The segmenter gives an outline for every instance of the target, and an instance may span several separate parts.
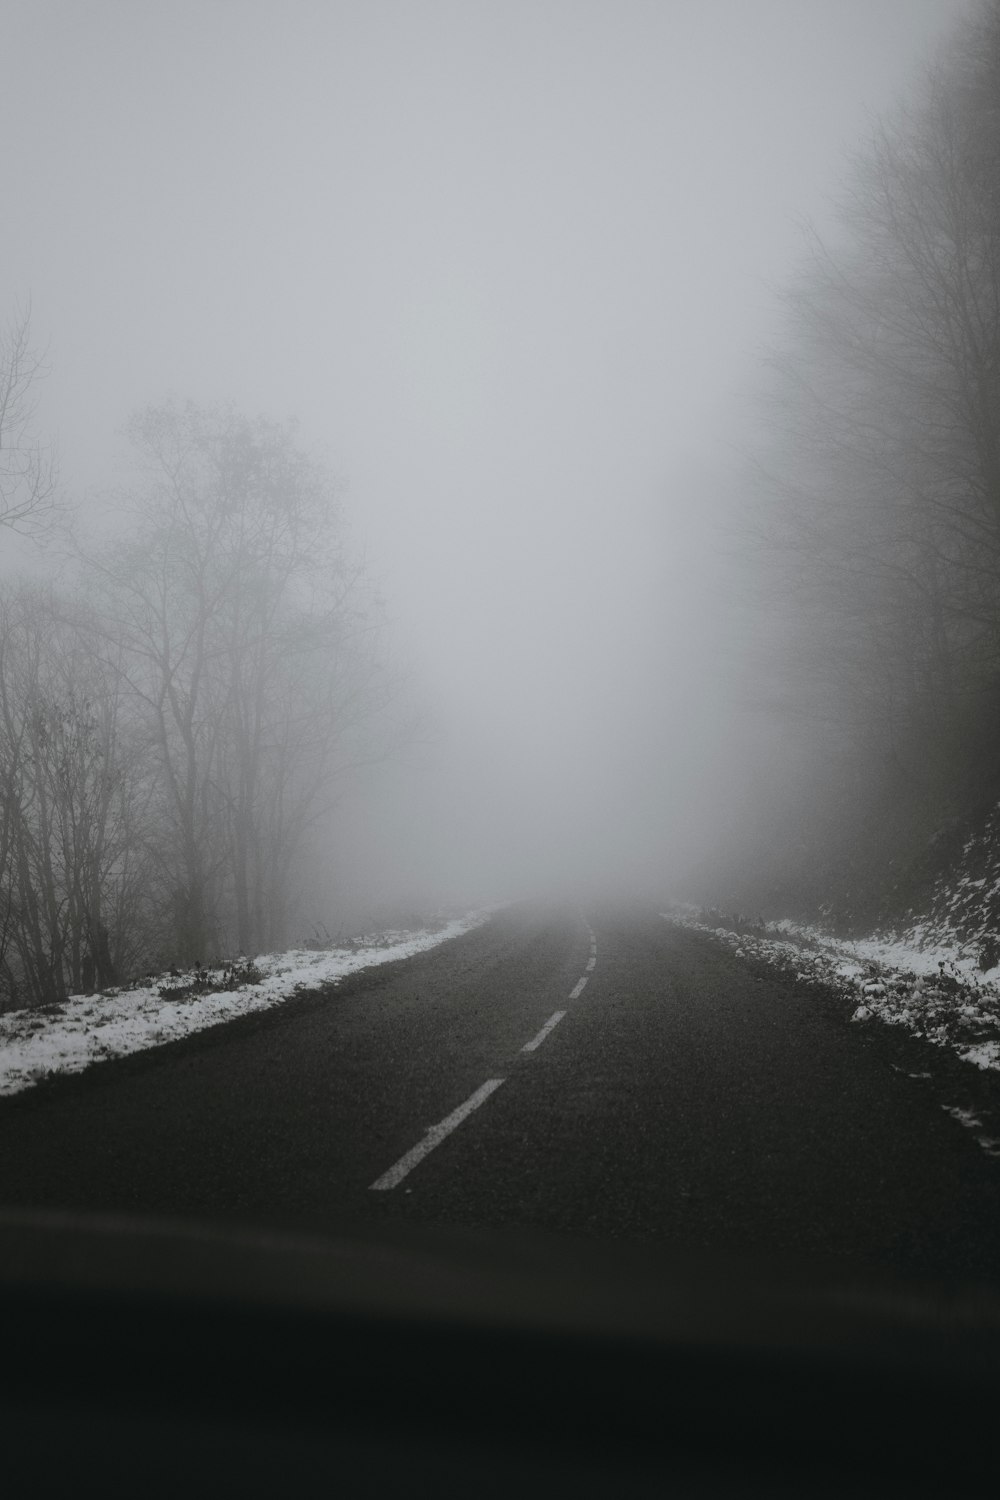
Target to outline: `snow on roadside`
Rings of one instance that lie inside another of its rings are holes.
[[[835,938],[819,929],[787,921],[751,926],[737,919],[732,926],[718,925],[721,913],[702,913],[693,907],[679,905],[662,915],[669,921],[704,932],[729,946],[737,957],[757,959],[796,982],[833,989],[855,1004],[851,1019],[857,1023],[877,1022],[901,1026],[916,1036],[954,1051],[959,1057],[983,1070],[1000,1070],[1000,966],[981,973],[974,958],[961,948],[939,944],[929,946],[878,938],[849,941]]]
[[[196,977],[193,972],[172,977],[162,976],[141,987],[119,989],[92,996],[73,996],[64,1002],[41,1009],[12,1011],[0,1016],[0,1096],[15,1094],[54,1074],[79,1072],[96,1062],[125,1055],[177,1039],[216,1024],[278,1005],[296,993],[335,983],[358,970],[407,958],[454,938],[484,923],[497,909],[491,906],[449,921],[439,929],[384,933],[361,941],[349,949],[295,950],[258,957],[254,962],[260,981],[239,983],[235,989],[187,993]]]

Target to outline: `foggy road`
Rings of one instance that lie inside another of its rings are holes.
[[[4,1101],[0,1109],[0,1203],[219,1219],[330,1231],[387,1220],[632,1241],[679,1251],[830,1261],[931,1275],[993,1277],[1000,1215],[1000,1168],[943,1111],[933,1083],[918,1083],[892,1070],[882,1041],[849,1027],[833,1007],[763,979],[702,936],[672,927],[655,910],[609,913],[514,907],[473,932],[416,958],[360,974],[334,990]]]

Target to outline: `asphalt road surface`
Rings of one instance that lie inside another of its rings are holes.
[[[329,991],[129,1059],[113,1062],[0,1103],[0,1205],[129,1212],[325,1231],[386,1220],[641,1244],[683,1253],[822,1263],[934,1277],[1000,1280],[1000,1165],[941,1106],[960,1103],[966,1067],[936,1056],[931,1079],[914,1079],[897,1061],[912,1044],[886,1028],[851,1027],[839,1005],[762,976],[708,938],[673,926],[656,913],[517,908],[424,955],[359,974]]]

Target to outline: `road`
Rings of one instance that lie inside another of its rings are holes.
[[[728,951],[647,911],[583,913],[542,907],[508,910],[481,928],[408,961],[364,972],[327,992],[0,1103],[0,1203],[191,1217],[325,1231],[391,1221],[628,1242],[689,1254],[828,1263],[921,1276],[999,1279],[1000,1167],[942,1108],[963,1084],[954,1072],[917,1081],[892,1063],[903,1041],[883,1029],[852,1028],[837,1005],[760,976]]]

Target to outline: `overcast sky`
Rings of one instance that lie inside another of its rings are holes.
[[[43,415],[60,440],[66,487],[83,497],[114,477],[119,428],[131,409],[172,393],[300,420],[303,442],[325,453],[345,480],[352,532],[382,584],[402,643],[447,732],[449,776],[408,811],[401,791],[379,835],[391,843],[396,819],[410,820],[411,862],[431,825],[462,824],[467,840],[525,846],[510,810],[531,807],[535,864],[550,841],[582,863],[626,861],[625,847],[677,836],[698,812],[691,772],[721,753],[712,698],[722,668],[715,655],[711,511],[741,419],[739,403],[774,320],[772,289],[796,262],[798,219],[826,220],[845,157],[967,7],[958,0],[282,0],[0,1],[0,99],[4,142],[0,312],[31,293],[36,331],[52,354]]]

